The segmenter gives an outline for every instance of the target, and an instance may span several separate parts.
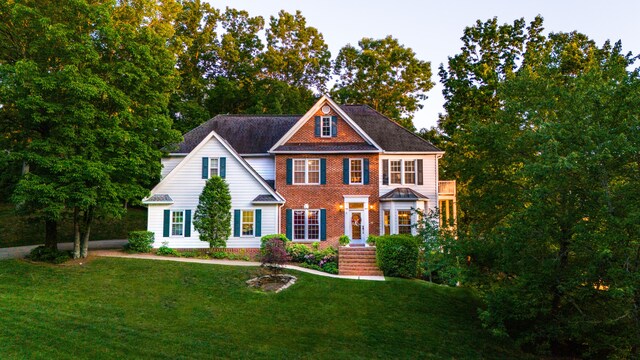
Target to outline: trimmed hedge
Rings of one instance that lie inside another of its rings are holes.
[[[412,237],[404,235],[388,235],[376,237],[376,258],[378,267],[381,269],[385,276],[396,277],[413,278],[417,276],[418,269],[419,249],[417,241]]]

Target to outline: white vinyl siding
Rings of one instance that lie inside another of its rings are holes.
[[[149,205],[148,216],[148,230],[155,233],[155,240],[154,247],[160,247],[163,241],[169,241],[169,246],[175,248],[208,248],[210,244],[199,240],[199,235],[195,228],[191,226],[191,237],[187,238],[181,237],[163,237],[163,210],[168,209],[191,209],[193,219],[205,181],[202,181],[202,157],[226,157],[226,180],[231,194],[232,209],[262,209],[262,215],[261,230],[262,234],[271,234],[278,233],[279,213],[277,205],[254,205],[252,202],[258,195],[269,193],[234,156],[213,137],[182,165],[174,175],[155,189],[153,193],[164,194],[169,194],[174,201],[172,205]],[[233,232],[227,243],[228,248],[258,248],[260,244],[260,238],[252,237],[234,237]],[[231,227],[233,231],[233,223],[229,223]]]
[[[171,157],[162,158],[161,163],[162,163],[162,167],[161,176],[163,178],[167,176],[185,157],[186,156],[169,156]]]
[[[380,156],[379,162],[380,166],[379,177],[379,196],[386,194],[392,190],[401,187],[409,188],[429,198],[428,204],[429,208],[434,209],[438,203],[438,173],[437,166],[438,162],[435,155],[403,154],[385,154]],[[389,161],[390,168],[393,161],[412,160],[423,159],[423,184],[418,186],[417,175],[418,175],[417,160],[415,163],[415,184],[395,184],[391,182],[392,175],[389,171],[389,184],[383,184],[383,174],[382,167],[385,159]],[[396,216],[392,213],[392,219]]]
[[[274,157],[266,157],[244,157],[244,159],[263,179],[268,180],[275,180],[275,161]]]

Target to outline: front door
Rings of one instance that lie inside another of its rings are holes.
[[[363,242],[363,211],[351,211],[350,214],[351,234],[351,238],[352,242]]]

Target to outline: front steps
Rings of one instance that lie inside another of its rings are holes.
[[[376,247],[339,247],[339,252],[338,256],[339,260],[339,275],[364,276],[383,276],[383,274],[377,266],[376,263]]]

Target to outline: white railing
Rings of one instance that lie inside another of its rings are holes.
[[[454,180],[449,180],[447,181],[439,181],[438,188],[438,193],[441,195],[455,195],[456,193],[456,181]]]

